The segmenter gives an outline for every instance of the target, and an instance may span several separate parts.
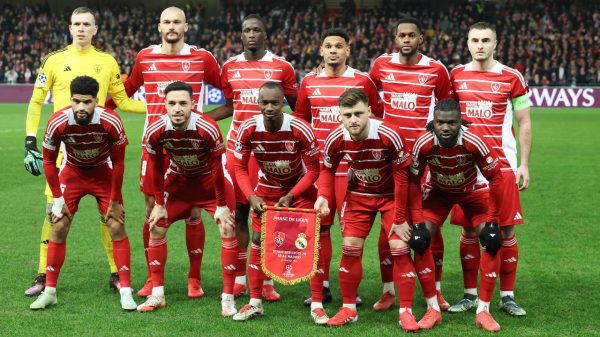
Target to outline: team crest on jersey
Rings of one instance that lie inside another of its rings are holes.
[[[196,140],[192,139],[191,141],[190,139],[192,147],[195,149],[200,149],[201,147],[201,143],[200,145],[201,141],[200,140]]]
[[[103,139],[103,135],[101,134],[94,134],[93,136],[95,141],[97,142],[101,142]]]
[[[278,231],[273,233],[273,238],[274,242],[277,247],[281,247],[285,241],[285,233],[283,232]]]
[[[189,61],[186,61],[182,62],[182,67],[183,71],[187,72],[190,68],[190,63]]]
[[[100,74],[100,73],[102,69],[103,68],[99,65],[93,65],[93,68],[96,73],[96,74]]]
[[[498,92],[498,89],[499,91],[501,85],[499,84],[501,83],[493,82],[492,81],[491,86],[492,91],[497,92]]]
[[[291,141],[286,141],[285,143],[285,147],[288,152],[294,152],[295,150],[295,142]]]
[[[418,77],[420,84],[425,84],[427,82],[428,78],[428,76],[426,75],[422,74],[418,76]]]
[[[466,162],[466,157],[464,156],[458,156],[457,159],[457,163],[460,165],[464,165]]]
[[[373,151],[372,152],[373,156],[375,160],[380,160],[382,158],[383,154],[384,153],[380,150],[375,150]]]
[[[264,77],[267,79],[271,79],[272,77],[272,71],[270,70],[265,70],[264,73]]]

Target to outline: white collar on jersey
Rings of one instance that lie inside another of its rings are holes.
[[[268,50],[266,50],[266,52],[264,56],[258,61],[272,61],[274,54]],[[247,61],[243,52],[236,57],[236,62],[240,62]]]
[[[105,110],[99,107],[94,108],[94,113],[92,119],[88,125],[95,124],[99,124],[101,115],[103,111]],[[74,112],[72,108],[71,108],[67,110],[68,118],[68,125],[78,125],[75,119]]]
[[[498,61],[496,59],[496,61],[495,65],[488,71],[491,72],[501,74],[504,67],[504,65]],[[474,69],[473,62],[468,62],[464,67],[464,71],[475,71]]]
[[[196,130],[196,122],[199,117],[199,115],[193,111],[192,111],[190,116],[190,120],[186,130]],[[175,130],[168,115],[166,114],[162,117],[163,119],[164,117],[166,126],[165,127],[165,131]]]
[[[457,140],[457,142],[454,146],[463,145],[463,137],[464,131],[465,133],[467,129],[464,125],[460,128]],[[438,137],[433,132],[433,137],[434,145],[440,145]]]
[[[425,55],[423,54],[419,54],[421,57],[417,64],[415,65],[425,65],[423,66],[429,65],[431,59]],[[404,64],[400,62],[400,57],[399,53],[393,53],[391,54],[392,56],[390,62],[393,63],[400,64]]]
[[[255,116],[254,117],[256,121],[256,127],[255,131],[258,132],[269,132],[265,129],[264,122],[264,116],[261,114],[259,114]],[[292,116],[286,113],[284,113],[284,118],[283,123],[279,131],[291,131],[291,124]]]
[[[191,46],[187,44],[184,43],[183,47],[177,55],[190,55],[191,53]],[[161,46],[162,45],[154,45],[152,49],[151,54],[164,54],[162,51]]]
[[[348,66],[346,70],[340,77],[354,78],[356,70],[353,68],[349,66]],[[320,73],[315,76],[317,77],[328,77],[326,74],[324,67],[320,72]]]
[[[369,133],[367,137],[367,139],[379,139],[378,131],[379,127],[383,122],[380,120],[369,118]],[[343,134],[344,140],[348,141],[352,141],[353,140],[350,135],[350,134],[346,128],[342,125]]]

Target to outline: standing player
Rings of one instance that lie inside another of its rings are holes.
[[[410,163],[410,154],[404,147],[402,138],[396,129],[385,124],[380,120],[369,118],[370,110],[367,95],[359,89],[348,89],[339,97],[339,102],[342,125],[332,131],[326,139],[323,157],[324,161],[319,182],[319,196],[314,206],[325,214],[329,213],[327,198],[323,197],[329,194],[334,187],[334,176],[341,159],[346,159],[349,167],[347,191],[342,209],[342,257],[339,270],[340,287],[343,299],[343,306],[336,315],[326,323],[330,326],[340,326],[358,320],[355,301],[358,288],[362,278],[362,260],[364,241],[369,233],[377,213],[381,213],[382,227],[388,238],[394,262],[394,280],[398,289],[400,302],[399,323],[405,331],[417,331],[419,327],[412,313],[412,300],[414,291],[416,272],[410,254],[408,242],[411,238],[411,227],[406,220],[406,209],[408,197],[408,167]],[[437,300],[434,296],[432,301],[427,303],[433,308],[437,308]],[[433,268],[433,260],[428,268]]]
[[[297,87],[294,70],[290,63],[270,52],[265,49],[266,33],[266,23],[259,15],[251,14],[244,18],[242,25],[242,41],[244,48],[244,52],[228,60],[223,66],[221,80],[226,102],[227,109],[214,110],[206,113],[217,121],[233,116],[227,139],[227,153],[226,160],[227,170],[232,176],[236,193],[236,228],[240,247],[238,273],[236,279],[235,292],[236,296],[246,293],[246,281],[245,272],[246,268],[247,248],[249,241],[248,222],[249,208],[248,201],[241,190],[234,174],[234,159],[235,143],[240,125],[246,120],[260,113],[260,108],[258,104],[258,92],[261,85],[269,81],[279,82],[284,89],[285,98],[293,111],[295,107],[297,98]],[[272,280],[265,280],[263,295],[268,301],[277,301],[281,296],[274,290]],[[249,170],[251,186],[255,187],[258,179],[258,165],[252,156],[249,160]]]
[[[144,84],[147,112],[144,133],[148,126],[166,114],[164,99],[166,86],[175,81],[182,81],[189,84],[193,89],[193,101],[197,102],[196,110],[202,112],[202,91],[205,82],[220,88],[220,68],[214,56],[208,51],[185,43],[185,34],[188,29],[185,13],[178,7],[167,7],[161,14],[157,29],[161,35],[162,40],[160,45],[152,45],[139,52],[131,75],[125,83],[126,92],[130,97]],[[200,297],[204,295],[201,285],[201,265],[203,256],[205,237],[205,232],[201,217],[194,220],[186,220],[186,242],[190,265],[188,276],[188,297],[193,298]],[[152,172],[147,170],[147,164],[149,156],[146,147],[142,143],[142,152],[140,176],[140,190],[145,194],[146,212],[146,217],[143,227],[143,239],[147,264],[149,262],[147,254],[149,235],[148,218],[154,206],[155,201],[152,183]],[[151,294],[152,288],[152,283],[150,279],[150,270],[148,267],[148,278],[143,288],[138,291],[138,296],[145,297]],[[168,160],[163,167],[168,168]]]
[[[385,54],[376,59],[370,74],[377,87],[383,90],[385,111],[383,120],[399,127],[409,150],[421,132],[425,131],[426,122],[432,119],[434,105],[438,100],[454,97],[447,70],[441,63],[419,53],[419,48],[423,41],[422,24],[415,17],[404,17],[398,21],[395,40],[399,53]],[[432,238],[432,250],[435,263],[435,277],[438,300],[443,311],[450,307],[441,294],[441,283],[443,252],[443,241],[440,230],[437,235]],[[384,310],[392,306],[395,302],[392,282],[386,284],[382,298],[374,306],[374,310]],[[384,284],[391,281],[391,265],[385,266],[386,254],[380,252],[382,273]],[[387,249],[387,239],[382,231],[379,240],[379,247],[381,251]],[[425,270],[418,259],[416,268],[421,272]],[[420,279],[432,276],[427,273],[418,273]]]
[[[48,92],[51,91],[54,101],[54,113],[70,105],[70,83],[75,77],[83,75],[91,76],[99,82],[98,105],[104,105],[108,92],[122,110],[137,113],[143,113],[145,109],[144,103],[127,98],[120,76],[119,68],[114,57],[97,49],[92,46],[92,40],[98,29],[95,21],[94,14],[89,8],[79,7],[72,12],[69,29],[73,39],[72,44],[64,48],[48,54],[44,59],[37,78],[27,112],[25,148],[25,166],[32,175],[41,175],[40,162],[41,155],[37,148],[36,136],[41,116],[41,109]],[[47,216],[42,227],[38,275],[29,289],[24,294],[28,296],[38,295],[44,288],[46,280],[46,264],[48,244],[52,230],[51,218]],[[114,261],[110,236],[106,223],[101,219],[100,229],[110,268],[111,274],[109,281],[111,288],[118,289],[120,286],[116,266]],[[51,191],[46,185],[46,193],[49,210],[53,201]],[[62,153],[56,161],[60,166]]]
[[[303,79],[298,98],[294,115],[311,123],[321,149],[324,149],[324,141],[331,130],[339,126],[341,122],[339,111],[339,97],[346,89],[355,88],[365,91],[373,105],[373,112],[377,117],[382,117],[383,109],[377,89],[367,74],[358,71],[348,66],[347,61],[350,54],[349,37],[343,29],[330,29],[323,32],[320,52],[324,59],[324,67],[318,71],[310,73]],[[304,302],[306,306],[311,305],[311,311],[322,307],[322,302],[331,302],[331,293],[329,287],[329,271],[332,254],[330,228],[333,223],[335,211],[340,212],[347,186],[347,162],[342,160],[335,175],[335,184],[334,195],[327,196],[330,207],[330,214],[321,220],[320,248],[319,253],[320,265],[317,272],[311,281],[312,297]]]
[[[106,222],[111,236],[114,258],[117,265],[120,281],[121,306],[125,310],[135,310],[136,304],[133,299],[130,284],[130,244],[124,228],[125,217],[122,200],[121,189],[123,181],[125,148],[128,143],[121,120],[115,112],[97,106],[98,101],[99,83],[94,78],[87,76],[78,76],[70,84],[71,106],[56,112],[49,119],[43,145],[44,171],[53,196],[53,201],[50,214],[53,222],[52,233],[48,244],[47,283],[44,291],[29,307],[35,311],[57,303],[56,288],[58,277],[66,255],[66,240],[73,217],[77,210],[80,199],[89,194],[96,198],[101,216]],[[65,147],[66,154],[64,167],[59,174],[56,168],[58,154],[61,145]]]
[[[529,173],[528,166],[531,149],[531,134],[530,105],[527,93],[528,87],[522,75],[516,70],[506,66],[495,60],[493,55],[497,43],[495,29],[489,23],[480,22],[471,26],[468,33],[468,47],[472,57],[472,62],[454,68],[451,75],[452,83],[460,103],[462,115],[465,120],[472,122],[471,129],[486,138],[499,157],[505,191],[504,200],[499,210],[499,222],[501,227],[502,241],[500,283],[501,308],[511,315],[520,316],[526,315],[526,311],[520,307],[514,299],[514,288],[518,258],[518,248],[513,225],[523,224],[523,215],[520,204],[519,191],[527,189],[529,182]],[[452,307],[453,311],[464,311],[476,307],[476,289],[465,289],[465,296],[457,305]],[[461,242],[461,258],[469,254],[478,258],[479,252],[476,242]],[[517,148],[513,125],[513,115],[515,115],[519,128],[520,165],[517,161]],[[452,223],[466,224],[467,220],[461,215],[453,216]]]
[[[250,288],[250,301],[232,318],[237,321],[245,321],[264,313],[262,303],[263,273],[261,267],[260,237],[261,225],[260,215],[265,205],[283,207],[312,208],[316,197],[316,191],[314,184],[319,174],[319,148],[309,124],[288,114],[283,114],[284,100],[284,89],[278,82],[268,82],[260,86],[258,103],[262,114],[251,117],[239,127],[235,149],[235,173],[239,186],[255,213],[252,217],[252,242],[248,272]],[[260,167],[260,178],[256,188],[251,184],[248,163],[252,152]]]
[[[177,81],[170,84],[164,89],[167,114],[158,119],[149,126],[146,135],[146,147],[150,155],[148,171],[152,173],[152,180],[156,203],[149,217],[150,233],[148,254],[152,285],[152,292],[144,303],[137,307],[138,311],[153,311],[166,305],[164,293],[164,271],[167,258],[167,241],[166,234],[171,224],[178,220],[201,218],[201,208],[212,214],[218,223],[222,241],[221,259],[223,279],[222,314],[227,317],[236,313],[233,292],[237,254],[237,242],[234,229],[234,220],[230,210],[234,207],[233,188],[223,175],[222,155],[224,151],[224,144],[218,125],[211,119],[199,113],[194,113],[193,87],[185,83]],[[165,178],[163,175],[164,151],[170,160],[170,165]]]
[[[461,120],[460,105],[454,100],[447,99],[439,101],[434,110],[434,118],[427,126],[428,131],[418,138],[412,152],[413,157],[410,194],[420,205],[422,198],[420,180],[429,166],[432,187],[427,198],[422,201],[422,209],[418,206],[412,214],[413,221],[422,222],[424,217],[427,226],[434,235],[446,219],[454,205],[460,205],[472,224],[477,224],[472,227],[468,226],[464,228],[465,238],[476,241],[479,232],[484,251],[482,258],[471,279],[464,278],[466,288],[477,288],[477,268],[481,268],[480,298],[477,310],[476,324],[489,331],[499,331],[500,327],[489,313],[489,307],[500,268],[500,254],[497,254],[501,246],[497,209],[502,202],[503,196],[502,176],[498,157],[487,141],[466,127],[468,123]],[[490,182],[489,189],[481,186],[488,187],[484,177]],[[490,207],[488,212],[488,198]]]

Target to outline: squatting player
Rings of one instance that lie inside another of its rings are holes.
[[[234,174],[234,158],[235,144],[240,125],[246,120],[260,113],[260,108],[258,104],[258,92],[261,85],[269,81],[280,83],[284,90],[285,97],[292,110],[296,109],[297,87],[294,68],[283,58],[275,55],[265,49],[266,33],[266,25],[264,19],[257,15],[251,14],[244,18],[242,24],[242,43],[244,47],[244,52],[229,59],[223,66],[221,76],[222,86],[228,109],[210,111],[206,113],[215,119],[219,120],[233,116],[227,139],[226,169],[232,177],[236,194],[236,228],[240,247],[238,271],[234,292],[236,296],[246,293],[246,280],[245,273],[246,269],[247,249],[249,241],[248,222],[249,208],[248,201],[241,190]],[[263,295],[268,301],[277,301],[281,296],[274,290],[272,280],[265,280]],[[258,165],[252,156],[249,161],[249,170],[251,186],[255,187],[258,179]]]
[[[232,318],[237,321],[244,321],[264,313],[261,292],[264,274],[261,268],[261,243],[260,239],[261,225],[260,215],[265,205],[283,207],[312,208],[316,197],[316,191],[314,184],[319,174],[319,148],[309,124],[282,111],[284,104],[284,89],[278,82],[267,82],[259,88],[258,98],[261,114],[249,118],[238,129],[235,151],[235,173],[239,186],[254,212],[252,216],[252,228],[253,234],[248,272],[250,289],[250,301]],[[256,188],[251,184],[248,163],[252,152],[260,168],[261,174]]]
[[[518,249],[514,226],[523,223],[523,215],[520,204],[519,191],[525,190],[529,185],[529,171],[528,166],[531,149],[531,132],[530,105],[527,93],[528,87],[521,73],[517,70],[506,66],[495,60],[493,55],[497,42],[495,28],[488,23],[480,22],[471,26],[468,33],[468,47],[472,57],[472,62],[454,68],[451,74],[451,81],[461,106],[462,117],[466,120],[472,122],[471,129],[486,138],[499,156],[505,190],[504,200],[499,210],[499,220],[502,237],[500,284],[501,308],[511,315],[520,316],[526,315],[526,311],[519,306],[514,298],[514,288],[518,259]],[[465,289],[465,297],[449,311],[464,311],[476,307],[476,289]],[[517,162],[517,147],[513,125],[513,115],[515,116],[519,127],[520,163]],[[476,243],[461,245],[461,250],[468,254],[475,253]],[[464,224],[468,221],[458,211],[455,217],[454,210],[451,222]]]
[[[121,190],[123,181],[125,149],[128,142],[120,117],[113,111],[99,107],[98,102],[99,82],[88,76],[78,76],[70,84],[71,106],[56,112],[49,119],[43,143],[44,168],[47,181],[53,196],[51,215],[53,223],[51,236],[48,245],[47,277],[45,290],[29,307],[35,311],[57,303],[56,288],[59,275],[66,253],[66,240],[73,217],[77,210],[80,199],[89,194],[96,198],[101,216],[107,224],[111,238],[114,257],[118,270],[120,282],[121,307],[125,310],[135,310],[136,304],[133,299],[130,284],[130,245],[124,226],[125,217],[122,200]],[[66,153],[64,167],[59,174],[56,169],[57,159],[62,142]]]
[[[370,110],[368,99],[365,93],[358,89],[350,88],[339,97],[340,114],[343,124],[331,131],[325,142],[323,165],[319,182],[319,196],[314,206],[325,214],[329,213],[327,198],[323,197],[331,193],[338,164],[343,158],[347,160],[349,166],[347,191],[342,209],[342,255],[339,271],[340,286],[343,300],[343,305],[339,312],[326,323],[330,326],[339,326],[356,321],[358,317],[355,301],[358,288],[362,278],[362,260],[364,241],[368,235],[378,212],[381,213],[381,224],[388,237],[394,264],[394,280],[399,292],[400,307],[399,322],[405,331],[417,331],[419,327],[412,313],[412,301],[415,284],[416,271],[411,257],[408,242],[411,238],[412,227],[406,222],[406,211],[408,199],[408,167],[410,163],[410,152],[404,148],[404,142],[397,129],[369,116]],[[437,300],[430,304],[437,306]]]
[[[206,209],[218,223],[222,241],[221,253],[223,281],[222,306],[222,315],[229,316],[235,314],[233,287],[235,276],[235,268],[226,268],[236,264],[237,254],[237,240],[235,234],[232,212],[235,202],[231,183],[224,177],[222,159],[225,147],[218,125],[210,118],[194,111],[193,88],[185,83],[177,81],[170,84],[164,89],[167,114],[158,119],[149,126],[146,133],[146,145],[149,155],[149,165],[148,169],[151,174],[156,203],[149,217],[150,233],[148,252],[149,266],[151,274],[152,292],[144,303],[137,307],[138,311],[153,311],[166,305],[164,290],[164,273],[167,256],[167,239],[166,234],[171,224],[178,220],[187,219],[195,220],[201,217],[201,210]],[[163,150],[171,161],[165,178],[163,165],[165,161]]]
[[[463,260],[463,272],[465,288],[477,288],[478,269],[481,269],[480,295],[476,319],[476,324],[489,331],[499,331],[500,327],[489,313],[489,307],[500,266],[500,254],[497,254],[501,244],[497,210],[503,199],[502,180],[498,156],[486,140],[466,127],[469,123],[461,120],[460,105],[453,99],[443,99],[435,106],[434,117],[427,127],[428,131],[422,134],[414,144],[412,155],[410,195],[420,204],[422,199],[420,184],[421,179],[428,166],[431,178],[431,189],[427,197],[422,202],[422,207],[411,208],[413,222],[421,223],[425,218],[425,224],[432,235],[439,231],[454,205],[460,205],[473,227],[465,226],[461,241],[469,240],[477,242],[477,234],[480,232],[484,252],[480,262],[474,264],[471,259]],[[489,181],[489,189],[484,177]],[[469,270],[465,270],[465,260]]]
[[[148,126],[166,114],[164,99],[166,86],[175,81],[182,81],[190,85],[193,89],[193,100],[198,103],[194,110],[202,112],[202,100],[201,96],[204,83],[208,83],[220,89],[220,68],[214,56],[208,51],[185,43],[185,34],[188,29],[185,13],[178,7],[169,7],[162,11],[158,25],[158,30],[161,35],[161,44],[149,46],[138,53],[131,75],[124,84],[128,95],[132,95],[144,84],[147,113],[144,133]],[[205,232],[201,217],[192,221],[186,220],[186,243],[190,264],[188,275],[188,297],[193,298],[200,297],[204,294],[201,285],[201,266],[204,250]],[[143,228],[143,240],[147,264],[149,262],[147,254],[149,235],[148,217],[154,206],[154,192],[152,188],[152,172],[147,169],[149,155],[143,143],[140,176],[140,190],[145,194],[146,212],[146,217]],[[148,268],[148,278],[143,288],[138,291],[138,296],[145,297],[151,294],[152,286],[150,279],[150,272]],[[163,156],[167,161],[163,167],[168,169],[168,156]]]
[[[324,141],[331,130],[339,126],[341,122],[339,112],[338,98],[347,88],[356,88],[365,91],[373,105],[373,114],[382,118],[383,108],[375,85],[368,75],[352,68],[347,65],[347,60],[350,54],[350,39],[347,33],[341,29],[330,29],[323,32],[320,52],[324,60],[324,67],[318,71],[309,73],[304,77],[299,92],[294,116],[301,118],[312,124],[320,149],[324,148]],[[336,209],[339,215],[345,194],[347,183],[347,162],[342,159],[335,176],[335,195],[328,196],[328,203],[330,207],[330,214],[321,220],[321,228],[319,254],[320,265],[311,283],[312,296],[303,303],[311,306],[311,311],[322,307],[322,302],[331,302],[331,293],[329,287],[329,272],[332,254],[330,231]]]
[[[397,23],[395,42],[398,49],[397,53],[385,54],[376,59],[371,70],[370,75],[379,88],[383,90],[385,107],[384,121],[395,125],[399,127],[406,142],[406,147],[410,149],[421,132],[425,131],[425,127],[428,121],[432,119],[434,105],[438,100],[454,97],[449,78],[449,73],[441,62],[434,60],[419,52],[420,46],[423,42],[423,26],[418,19],[411,17],[403,17]],[[431,272],[420,272],[427,270],[417,261],[418,275],[422,284],[427,282],[426,278],[435,277],[438,299],[441,310],[447,310],[449,305],[441,294],[441,282],[443,254],[443,241],[440,230],[432,239],[432,251],[434,260],[436,264],[434,276]],[[391,265],[385,263],[389,255],[380,252],[382,274],[384,285],[384,292],[381,298],[374,306],[374,310],[386,310],[395,303],[393,284],[391,282]],[[379,239],[379,249],[384,251],[388,248],[385,233],[381,232]]]
[[[41,155],[37,148],[36,136],[41,116],[42,106],[49,90],[54,98],[54,113],[70,105],[70,83],[75,77],[83,75],[91,76],[99,82],[98,105],[104,105],[108,92],[122,110],[142,114],[145,110],[144,102],[129,99],[125,93],[118,66],[114,57],[93,47],[92,42],[93,36],[97,33],[98,27],[95,22],[94,14],[89,8],[79,7],[72,12],[69,30],[73,39],[72,44],[62,49],[49,53],[44,59],[37,78],[27,112],[25,149],[26,153],[25,166],[33,175],[41,175],[39,160]],[[29,289],[24,294],[28,296],[39,295],[44,288],[46,280],[46,265],[48,241],[52,232],[52,224],[50,216],[46,216],[42,227],[38,275]],[[100,229],[110,268],[111,275],[108,284],[116,290],[120,287],[116,266],[114,261],[109,231],[102,218]],[[46,192],[48,207],[48,214],[52,203],[52,194],[47,185]],[[56,162],[60,165],[62,153]]]

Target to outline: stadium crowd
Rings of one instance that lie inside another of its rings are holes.
[[[283,56],[295,66],[298,81],[319,62],[320,33],[327,28],[342,27],[351,34],[352,47],[351,66],[366,71],[377,56],[394,50],[393,32],[396,20],[406,13],[420,18],[427,28],[422,49],[426,54],[441,61],[450,69],[459,64],[468,62],[469,56],[463,31],[471,24],[481,19],[490,21],[497,26],[498,34],[497,58],[502,62],[521,71],[531,86],[591,86],[600,84],[600,6],[591,4],[587,8],[579,7],[568,1],[557,1],[546,3],[532,1],[500,7],[490,3],[483,7],[471,3],[453,4],[442,11],[408,5],[385,4],[382,8],[357,10],[355,14],[328,11],[321,0],[302,1],[281,0],[274,3],[239,3],[224,0],[221,16],[207,16],[202,5],[189,5],[186,9],[190,26],[189,43],[201,46],[212,52],[221,64],[230,57],[242,51],[240,32],[241,18],[250,13],[259,13],[268,19],[269,47],[274,53]],[[70,42],[67,27],[69,11],[55,11],[46,5],[26,6],[4,5],[0,12],[0,44],[2,49],[0,57],[0,83],[33,83],[42,59],[50,51],[59,49]],[[137,51],[151,43],[159,43],[160,37],[154,28],[159,12],[137,7],[124,6],[113,8],[106,7],[98,11],[99,31],[95,40],[95,46],[115,56],[124,74],[130,74]]]

